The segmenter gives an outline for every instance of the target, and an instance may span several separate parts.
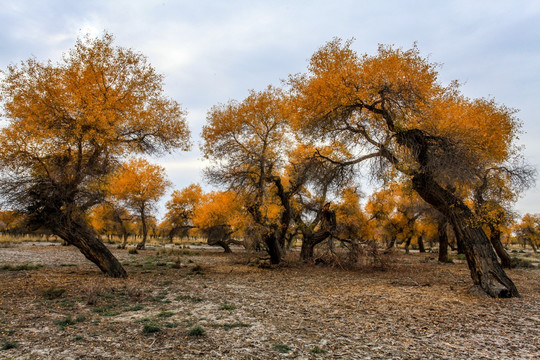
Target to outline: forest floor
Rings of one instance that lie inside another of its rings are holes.
[[[521,292],[522,298],[493,299],[470,294],[471,279],[465,263],[439,264],[435,254],[405,254],[399,249],[385,258],[384,271],[367,265],[352,269],[319,265],[305,265],[291,261],[280,267],[262,267],[255,258],[244,253],[224,254],[215,249],[153,248],[132,255],[126,250],[111,249],[124,265],[130,276],[126,279],[112,279],[103,275],[74,248],[44,243],[36,244],[20,243],[0,248],[0,359],[540,359],[540,270],[538,266],[507,270]]]

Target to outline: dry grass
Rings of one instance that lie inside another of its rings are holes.
[[[147,250],[131,256],[126,250],[113,250],[131,274],[127,280],[113,279],[104,276],[75,249],[61,246],[20,245],[0,249],[0,264],[23,264],[44,265],[36,270],[0,271],[0,344],[18,344],[0,351],[0,358],[47,359],[247,359],[286,358],[327,359],[388,358],[421,359],[540,358],[540,269],[511,269],[509,273],[524,297],[517,299],[497,299],[479,298],[467,293],[471,284],[466,264],[438,264],[434,254],[393,254],[385,271],[306,265],[291,262],[281,267],[261,268],[243,254],[226,255],[210,249],[193,249],[189,251]],[[64,289],[60,296],[48,298],[44,295],[48,289]]]

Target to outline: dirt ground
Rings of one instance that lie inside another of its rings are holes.
[[[260,267],[245,254],[226,255],[210,249],[149,249],[132,255],[125,250],[111,249],[129,271],[129,279],[106,278],[74,248],[50,244],[26,244],[22,243],[0,249],[0,359],[430,359],[540,359],[540,268],[508,270],[523,298],[511,299],[490,299],[469,294],[471,282],[466,263],[438,264],[435,254],[403,254],[399,250],[389,257],[384,271],[369,268],[347,269],[317,265],[303,265],[293,262],[277,268]]]

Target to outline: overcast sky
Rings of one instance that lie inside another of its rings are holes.
[[[212,105],[246,97],[249,89],[261,90],[269,84],[277,85],[289,74],[305,71],[308,59],[321,45],[335,37],[346,39],[355,38],[353,48],[360,53],[374,54],[379,44],[391,44],[409,49],[416,41],[421,52],[435,62],[442,63],[440,77],[444,83],[456,79],[464,83],[463,92],[470,97],[492,97],[498,102],[519,110],[524,132],[519,140],[525,147],[524,153],[529,162],[540,170],[540,1],[499,0],[431,1],[354,1],[350,0],[314,1],[242,1],[238,0],[218,1],[56,0],[0,0],[0,69],[35,55],[38,60],[59,60],[62,54],[73,46],[78,36],[88,33],[98,36],[105,30],[116,35],[116,44],[142,52],[165,78],[167,95],[181,103],[189,113],[188,119],[194,138],[194,150],[188,153],[178,153],[159,160],[166,168],[175,188],[182,188],[193,182],[202,182],[201,170],[203,166],[197,144],[206,113]],[[516,206],[520,212],[540,212],[540,191],[535,188],[528,191]]]

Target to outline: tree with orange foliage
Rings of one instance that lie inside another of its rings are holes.
[[[221,246],[226,253],[231,253],[230,244],[244,245],[242,241],[238,241],[231,237],[232,234],[241,232],[245,225],[245,220],[243,202],[239,199],[239,195],[231,191],[213,191],[204,195],[201,201],[194,211],[193,216],[193,224],[203,235],[207,237],[208,244],[212,246]]]
[[[347,166],[371,161],[376,175],[389,176],[400,173],[409,178],[413,188],[424,200],[446,216],[452,224],[457,237],[463,244],[474,284],[477,289],[494,297],[520,296],[517,288],[501,267],[490,243],[475,215],[455,190],[459,185],[475,183],[477,171],[487,163],[503,163],[516,151],[514,144],[520,125],[512,110],[489,99],[469,99],[461,94],[457,81],[443,87],[438,80],[437,66],[421,56],[416,46],[406,51],[388,46],[380,46],[377,54],[359,56],[351,48],[351,43],[335,39],[321,48],[312,56],[307,73],[291,77],[290,81],[294,107],[291,111],[296,127],[314,140],[345,146],[355,151],[355,156],[344,158],[336,156],[329,159]]]
[[[89,222],[93,229],[99,234],[115,235],[123,239],[120,248],[124,249],[126,248],[129,236],[134,233],[134,228],[133,217],[127,209],[119,204],[109,200],[91,209],[89,216]]]
[[[527,213],[522,217],[521,222],[516,225],[516,237],[524,244],[530,244],[534,252],[537,252],[537,249],[540,245],[540,214],[533,214]]]
[[[172,192],[171,199],[166,202],[167,213],[165,215],[165,222],[167,223],[168,235],[170,242],[172,243],[174,237],[177,233],[181,232],[185,234],[193,227],[193,220],[194,212],[201,202],[203,198],[203,192],[201,186],[198,184],[192,184],[181,190],[176,190]]]
[[[174,149],[188,150],[189,146],[189,131],[185,119],[185,113],[178,103],[164,96],[163,79],[148,62],[145,56],[130,49],[114,46],[112,35],[106,33],[100,38],[82,37],[58,64],[31,59],[18,65],[9,66],[3,73],[0,96],[4,119],[8,125],[0,130],[0,193],[7,204],[30,215],[34,225],[47,228],[67,242],[75,246],[104,272],[115,277],[127,277],[123,267],[98,238],[85,219],[88,210],[102,201],[104,194],[103,181],[118,168],[119,161],[132,153],[157,154]]]
[[[291,221],[291,196],[293,191],[286,189],[281,176],[285,162],[287,149],[291,144],[288,121],[283,112],[283,95],[280,90],[270,87],[260,92],[251,92],[249,96],[240,103],[235,101],[215,106],[210,110],[202,133],[203,141],[202,150],[205,157],[213,161],[213,165],[206,171],[207,178],[214,184],[226,186],[242,196],[246,203],[246,208],[256,225],[253,236],[261,238],[266,245],[272,263],[276,264],[280,262],[285,250],[285,240]]]
[[[108,186],[108,190],[112,196],[124,204],[127,208],[132,210],[141,221],[141,227],[142,239],[137,245],[137,249],[145,249],[148,232],[148,226],[147,221],[156,204],[165,193],[170,184],[166,177],[165,169],[161,166],[149,163],[146,159],[135,158],[124,163],[117,173],[112,176]]]

